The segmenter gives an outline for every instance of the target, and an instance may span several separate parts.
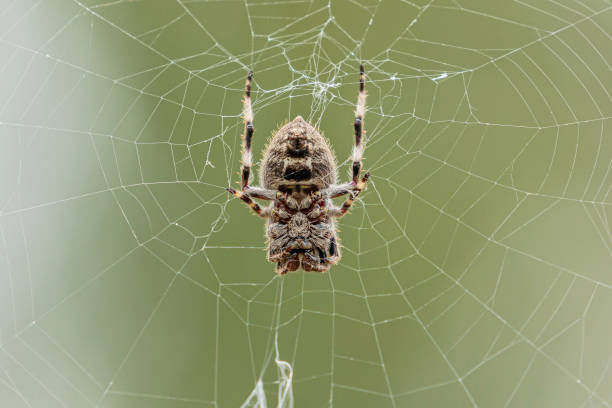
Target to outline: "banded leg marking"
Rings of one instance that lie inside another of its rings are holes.
[[[251,86],[253,74],[251,70],[247,77],[245,88],[245,95],[243,105],[243,116],[245,124],[245,127],[243,135],[242,160],[241,184],[243,190],[248,184],[252,162],[251,144],[254,132],[253,121],[253,116],[251,100]]]
[[[258,215],[263,218],[265,218],[269,215],[267,209],[263,209],[254,201],[252,199],[249,195],[241,191],[237,191],[231,188],[227,188],[226,190],[235,197],[240,199],[246,204]]]
[[[365,75],[363,63],[360,66],[360,85],[357,106],[355,114],[356,116],[354,123],[355,141],[353,152],[353,158],[352,177],[353,183],[358,184],[361,167],[361,162],[363,154],[363,135],[364,117],[366,109]]]
[[[354,188],[353,192],[351,192],[346,200],[340,208],[333,212],[333,215],[340,217],[346,214],[353,204],[355,200],[363,190],[365,187],[367,182],[370,175],[369,173],[365,173],[363,177],[359,180]]]

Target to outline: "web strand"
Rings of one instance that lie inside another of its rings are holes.
[[[452,400],[455,406],[530,406],[536,386],[547,403],[581,407],[611,406],[612,400],[612,338],[607,311],[612,305],[612,228],[610,222],[612,182],[612,91],[610,87],[612,3],[607,2],[512,2],[502,7],[459,1],[312,1],[215,1],[181,0],[149,8],[143,0],[99,2],[73,0],[55,8],[43,1],[9,2],[0,12],[3,28],[0,32],[0,130],[4,165],[0,193],[0,389],[13,406],[105,407],[117,405],[300,407],[307,398],[320,406],[441,406]],[[372,173],[368,187],[339,225],[344,259],[328,275],[300,273],[278,278],[266,258],[262,223],[228,198],[225,189],[239,181],[243,80],[253,69],[252,106],[256,124],[251,171],[257,175],[265,138],[285,120],[301,115],[323,132],[336,152],[342,182],[350,180],[353,117],[361,62],[367,71],[368,95],[362,170]],[[539,383],[547,377],[554,390]],[[494,380],[499,392],[489,394]]]

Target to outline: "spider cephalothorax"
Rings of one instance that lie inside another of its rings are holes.
[[[248,185],[252,162],[251,143],[254,131],[250,96],[252,73],[247,77],[244,106],[245,129],[243,139],[241,192],[228,187],[228,191],[246,203],[260,216],[268,219],[267,232],[269,241],[268,250],[268,260],[277,264],[277,273],[282,274],[302,268],[307,271],[326,272],[330,264],[338,263],[340,256],[334,219],[345,214],[364,187],[369,177],[368,173],[360,178],[362,151],[363,118],[365,111],[365,78],[363,66],[360,66],[360,87],[354,127],[355,141],[353,152],[352,180],[348,183],[336,185],[336,163],[331,150],[324,137],[300,116],[280,128],[271,139],[262,161],[260,181],[263,188]],[[350,195],[341,207],[333,205],[332,199],[343,195]],[[273,201],[270,205],[262,209],[252,198]]]

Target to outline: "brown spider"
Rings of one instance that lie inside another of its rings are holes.
[[[333,219],[343,216],[366,185],[369,173],[360,178],[361,163],[363,150],[362,139],[366,96],[364,66],[360,65],[360,85],[354,125],[355,141],[353,152],[352,181],[344,184],[336,184],[336,165],[334,157],[325,138],[312,126],[299,116],[283,126],[274,134],[265,152],[261,166],[260,183],[263,187],[249,186],[248,181],[252,164],[251,143],[254,130],[250,94],[251,90],[252,72],[247,77],[243,112],[245,124],[242,151],[241,192],[228,187],[229,192],[244,202],[261,217],[267,219],[268,261],[276,263],[276,273],[282,274],[302,268],[306,271],[326,272],[331,264],[336,264],[341,258]],[[349,196],[341,207],[336,207],[331,199],[347,194]],[[252,198],[273,201],[269,206],[261,208]]]

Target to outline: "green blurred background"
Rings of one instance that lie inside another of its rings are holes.
[[[612,6],[609,1],[319,0],[171,0],[3,0],[0,9],[0,407],[9,407],[447,407],[603,407],[612,404],[612,138]],[[339,162],[339,177],[347,179],[360,61],[366,65],[369,91],[364,168],[373,173],[367,190],[339,226],[344,258],[326,274],[296,273],[279,278],[265,258],[264,223],[223,190],[239,181],[242,88],[247,70],[254,69],[255,159],[259,161],[267,139],[282,122],[301,114],[328,136]]]

